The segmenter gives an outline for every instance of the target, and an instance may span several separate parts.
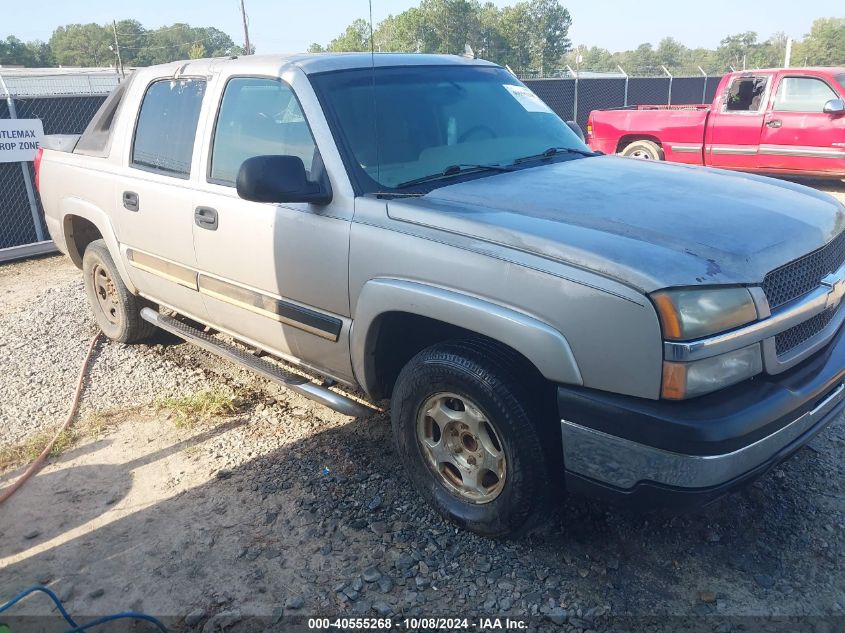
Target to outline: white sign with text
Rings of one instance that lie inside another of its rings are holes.
[[[44,135],[42,121],[38,119],[0,119],[0,163],[7,162],[20,162],[33,161],[37,150]]]

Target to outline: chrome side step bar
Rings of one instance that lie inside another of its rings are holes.
[[[238,364],[254,372],[291,390],[343,414],[354,417],[368,416],[376,410],[363,404],[309,381],[304,377],[288,372],[265,360],[217,339],[178,320],[159,313],[150,308],[142,308],[140,316],[145,320],[160,328],[218,356]]]

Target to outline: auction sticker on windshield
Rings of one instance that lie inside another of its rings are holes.
[[[43,134],[43,128],[42,121],[38,119],[1,119],[0,124],[0,163],[7,162],[33,161]]]
[[[538,96],[529,89],[523,86],[508,84],[504,84],[504,88],[529,112],[540,112],[551,113],[552,111]]]

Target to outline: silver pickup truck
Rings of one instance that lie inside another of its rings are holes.
[[[140,342],[159,326],[351,416],[367,415],[369,402],[390,401],[396,455],[419,493],[444,516],[469,529],[496,537],[523,530],[564,491],[614,498],[644,505],[702,503],[754,478],[804,445],[845,407],[845,343],[839,328],[845,318],[845,207],[829,196],[798,185],[756,176],[594,154],[568,125],[510,73],[492,63],[447,56],[350,54],[270,56],[185,61],[137,70],[107,99],[81,137],[47,137],[36,167],[47,224],[56,245],[80,267],[97,323],[111,339]]]

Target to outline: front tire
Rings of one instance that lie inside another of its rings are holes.
[[[152,306],[148,301],[131,293],[123,282],[104,240],[100,239],[91,242],[86,248],[83,257],[83,274],[85,290],[97,324],[106,336],[113,340],[125,343],[139,342],[150,337],[157,328],[141,318],[140,312],[143,307]]]
[[[416,490],[441,515],[460,526],[485,536],[503,537],[528,529],[552,500],[548,461],[541,439],[543,427],[528,388],[519,378],[520,357],[485,341],[466,340],[438,344],[419,353],[402,369],[393,391],[391,406],[392,425],[397,451]]]
[[[647,140],[638,140],[630,143],[619,153],[623,156],[644,160],[651,160],[660,161],[664,160],[664,153],[662,148],[657,143]]]

